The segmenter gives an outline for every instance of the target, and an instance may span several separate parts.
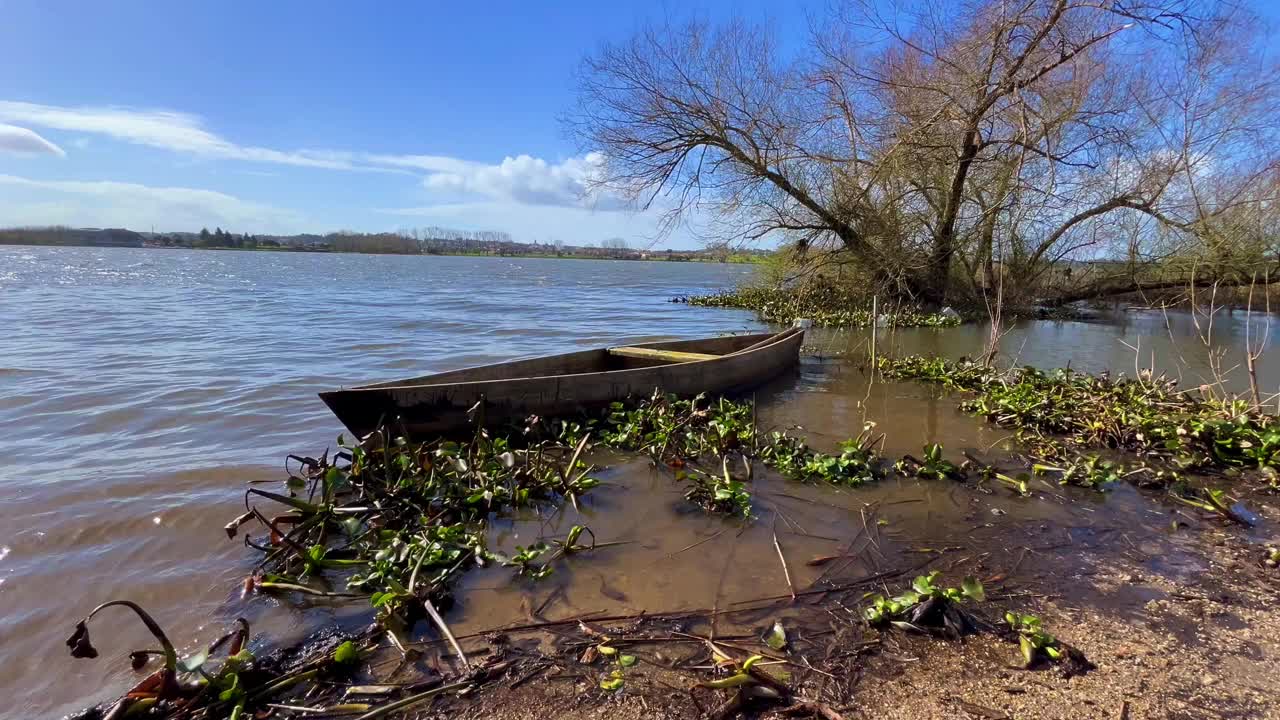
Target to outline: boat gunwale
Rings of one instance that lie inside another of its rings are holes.
[[[786,342],[797,336],[804,337],[798,328],[793,327],[774,333],[750,333],[739,336],[720,336],[725,337],[745,337],[760,336],[760,342],[773,338],[771,342],[754,347],[749,346],[743,349],[712,358],[625,369],[551,375],[526,376],[495,379],[423,384],[389,385],[378,383],[320,392],[321,397],[331,396],[357,392],[372,392],[454,387],[485,384],[538,381],[566,378],[585,378],[604,375],[619,375],[627,373],[650,371],[656,368],[722,362],[741,357],[747,357],[769,349],[780,343]],[[608,347],[587,349],[554,355],[512,360],[496,363],[444,371],[440,374],[465,370],[488,368],[529,360],[544,359],[567,356],[585,352],[608,351]],[[666,344],[682,340],[663,340],[626,347],[643,347]],[[720,338],[692,338],[691,340]]]

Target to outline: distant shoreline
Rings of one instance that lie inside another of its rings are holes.
[[[702,257],[684,255],[673,256],[663,252],[644,253],[639,251],[636,255],[619,256],[540,253],[445,252],[402,253],[388,252],[367,252],[318,248],[280,246],[236,247],[212,246],[208,247],[172,246],[149,244],[141,245],[30,243],[10,243],[0,242],[0,247],[55,247],[59,248],[80,247],[103,249],[120,249],[218,251],[370,255],[418,257],[480,257],[526,259],[549,259],[636,262],[661,262],[717,264],[757,264],[763,261],[762,256],[741,254],[730,255],[722,259],[710,256]]]

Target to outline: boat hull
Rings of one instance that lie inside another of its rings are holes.
[[[607,348],[464,369],[422,377],[321,393],[321,398],[347,428],[360,438],[384,424],[412,437],[447,434],[472,425],[471,410],[482,402],[484,422],[488,427],[521,422],[531,415],[563,416],[596,409],[627,397],[646,396],[657,390],[682,396],[724,393],[749,389],[796,365],[804,332],[793,330],[775,335],[763,334],[641,344],[632,347],[715,354],[719,357],[691,362],[661,363],[611,357]]]

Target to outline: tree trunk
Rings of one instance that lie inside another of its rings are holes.
[[[955,247],[955,227],[969,169],[979,150],[977,127],[971,126],[964,134],[961,153],[937,229],[926,275],[926,299],[941,305],[946,302],[949,287],[951,262]]]

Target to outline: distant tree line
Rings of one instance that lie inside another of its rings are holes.
[[[559,240],[526,243],[515,241],[509,233],[489,230],[459,230],[440,227],[405,228],[393,232],[367,233],[345,230],[326,234],[258,235],[203,228],[198,232],[139,233],[120,229],[79,229],[64,227],[37,227],[0,230],[0,244],[129,246],[142,247],[257,250],[266,249],[311,252],[345,252],[379,254],[407,254],[529,256],[625,259],[702,260],[726,261],[732,256],[746,256],[754,253],[731,252],[727,244],[710,246],[703,250],[645,250],[632,248],[626,239],[619,237],[606,238],[597,244],[569,245]]]
[[[255,249],[258,245],[258,239],[246,233],[239,235],[224,231],[219,227],[212,233],[206,228],[201,229],[198,243],[199,247],[217,247],[232,248]]]
[[[277,240],[244,233],[238,234],[226,231],[219,227],[212,232],[203,227],[199,233],[189,233],[183,232],[152,234],[146,242],[153,246],[167,247],[214,248],[236,249],[279,248],[282,244]]]
[[[46,226],[44,227],[22,227],[6,229],[0,229],[0,245],[96,246],[121,247],[143,247],[144,239],[141,234],[123,229],[74,228],[62,226]]]

